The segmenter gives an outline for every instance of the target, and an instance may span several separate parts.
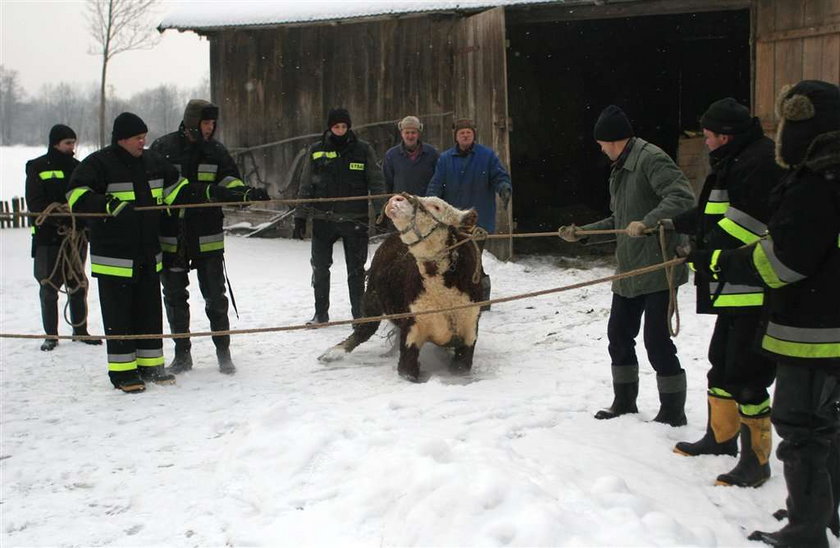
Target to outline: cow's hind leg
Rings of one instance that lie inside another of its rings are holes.
[[[408,329],[400,329],[400,353],[398,365],[398,374],[402,377],[412,382],[419,382],[419,348],[415,343],[407,344]]]
[[[470,372],[473,360],[475,344],[471,345],[460,344],[455,346],[454,356],[450,366],[450,372],[457,374],[465,374]]]

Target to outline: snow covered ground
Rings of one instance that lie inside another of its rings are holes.
[[[688,427],[674,428],[650,422],[658,407],[654,373],[641,350],[640,414],[607,421],[594,421],[593,412],[611,402],[610,370],[605,333],[610,297],[607,284],[498,305],[482,316],[473,372],[467,379],[451,377],[441,363],[442,351],[427,346],[420,357],[431,377],[425,384],[411,384],[397,377],[395,358],[386,357],[385,329],[343,361],[325,367],[315,358],[350,332],[347,327],[234,337],[232,349],[239,373],[229,378],[218,373],[211,340],[194,338],[195,368],[169,387],[150,386],[146,393],[131,396],[110,389],[104,348],[63,341],[51,354],[38,351],[40,340],[0,339],[0,474],[0,545],[30,546],[751,546],[745,537],[753,528],[777,529],[770,512],[784,505],[785,488],[778,459],[772,457],[773,477],[760,490],[714,487],[714,477],[735,465],[734,457],[680,457],[670,451],[677,440],[700,438],[705,426],[705,354],[713,320],[693,314],[692,290],[681,291],[682,332],[676,341],[689,378]],[[312,315],[308,242],[228,237],[227,260],[241,318],[231,317],[233,329],[298,324]],[[41,333],[37,294],[25,229],[0,229],[0,333]],[[495,296],[508,296],[610,275],[610,266],[534,257],[503,264],[486,255]],[[336,245],[332,287],[332,319],[349,318],[343,255]],[[196,283],[193,279],[193,330],[210,330]],[[91,333],[103,333],[95,280],[89,297]],[[167,360],[172,358],[172,342],[166,341]]]

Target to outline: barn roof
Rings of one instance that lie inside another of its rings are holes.
[[[295,25],[368,19],[437,12],[478,11],[497,6],[506,6],[544,4],[566,4],[570,6],[597,3],[597,0],[278,0],[271,2],[263,0],[240,0],[235,2],[203,1],[185,3],[167,14],[158,27],[161,32],[167,29],[202,31],[222,30],[226,28]]]

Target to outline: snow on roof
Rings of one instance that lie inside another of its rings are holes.
[[[159,25],[158,30],[172,29],[201,31],[244,26],[262,26],[311,23],[321,21],[333,21],[440,11],[475,10],[505,5],[560,3],[580,3],[580,1],[548,0],[340,0],[242,0],[233,2],[207,1],[185,2],[168,14]]]

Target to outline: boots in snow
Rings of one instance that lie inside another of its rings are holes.
[[[229,348],[217,348],[216,352],[219,365],[219,371],[223,374],[229,375],[233,375],[236,371],[236,367],[232,361],[230,352]]]
[[[81,339],[77,337],[83,337],[90,336],[85,326],[81,326],[80,328],[74,329],[72,341],[77,342],[81,342],[88,345],[101,345],[103,344],[101,339]]]
[[[684,371],[676,375],[668,376],[657,375],[657,385],[659,393],[660,405],[660,410],[652,421],[667,424],[673,427],[683,426],[687,424],[687,419],[684,411],[686,399],[686,376]]]
[[[329,322],[329,316],[327,312],[316,312],[314,316],[310,320],[306,321],[305,325],[314,325],[321,324]]]
[[[170,364],[168,368],[168,372],[176,375],[191,370],[193,365],[190,348],[180,348],[176,346],[174,359]]]
[[[163,365],[149,367],[143,366],[138,368],[141,379],[147,382],[152,382],[159,385],[168,385],[175,384],[175,375],[166,371]]]
[[[638,380],[638,365],[633,365],[629,366],[612,366],[612,371],[614,394],[614,400],[611,406],[605,409],[600,410],[593,416],[599,420],[611,419],[621,415],[631,413],[638,413],[636,402],[639,387]]]
[[[55,349],[58,344],[58,339],[45,339],[40,348],[41,351],[51,351]]]
[[[737,444],[737,439],[740,429],[740,422],[737,404],[733,398],[714,395],[709,393],[707,397],[708,403],[708,417],[706,433],[698,442],[677,442],[673,452],[686,456],[711,455],[727,455],[736,456],[738,451]]]
[[[145,391],[145,383],[141,378],[137,369],[132,369],[127,371],[109,371],[109,377],[115,389],[118,389],[126,393],[139,393]]]
[[[717,485],[746,487],[758,487],[768,480],[770,476],[769,456],[771,452],[772,438],[770,416],[769,411],[759,416],[752,417],[741,415],[740,435],[741,439],[741,452],[739,461],[730,472],[719,475],[716,482]]]

